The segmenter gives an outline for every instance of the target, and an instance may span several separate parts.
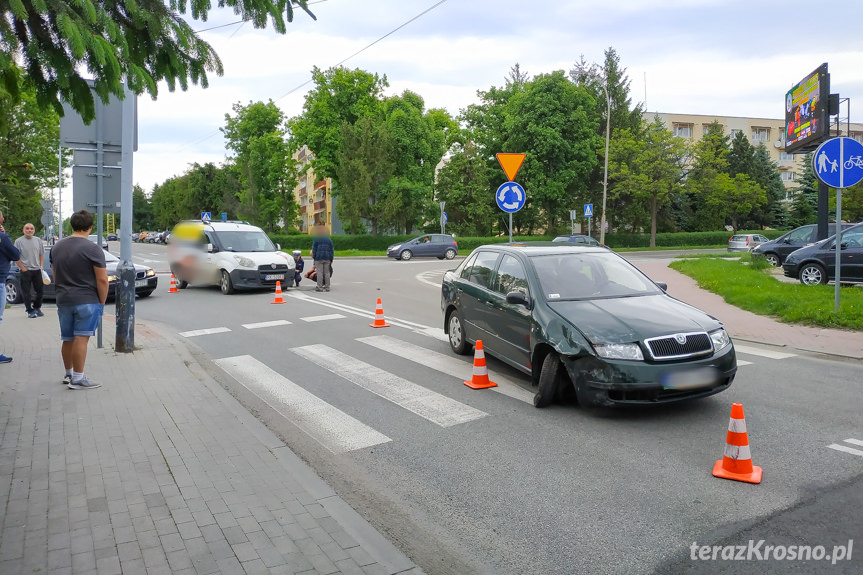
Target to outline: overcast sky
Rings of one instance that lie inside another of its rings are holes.
[[[390,95],[409,89],[423,96],[427,108],[445,108],[453,115],[477,100],[476,91],[502,85],[511,66],[517,62],[530,75],[570,69],[583,53],[586,60],[602,62],[604,50],[613,46],[629,74],[633,102],[646,101],[647,111],[774,118],[783,118],[784,95],[788,88],[822,63],[829,62],[832,92],[852,97],[851,121],[863,122],[863,0],[837,0],[823,5],[810,1],[738,0],[521,0],[448,0],[343,65],[388,76]],[[220,128],[233,103],[274,100],[289,117],[301,114],[312,66],[328,69],[436,4],[438,0],[311,0],[316,22],[300,11],[284,36],[242,23],[199,33],[219,53],[225,68],[224,77],[211,76],[209,88],[170,92],[164,84],[155,102],[146,94],[138,98],[139,148],[134,157],[134,181],[149,192],[155,184],[185,172],[189,163],[223,162],[227,154]],[[207,22],[194,22],[196,31],[238,21],[229,9],[213,10]]]

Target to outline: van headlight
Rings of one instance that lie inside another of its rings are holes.
[[[722,328],[709,333],[715,351],[719,351],[731,343],[731,340],[726,331]]]
[[[234,259],[239,263],[240,267],[249,268],[256,268],[254,261],[249,258],[242,256],[238,255],[234,255]]]
[[[598,356],[607,359],[613,359],[628,360],[643,361],[644,358],[639,345],[635,343],[628,343],[626,344],[594,344],[594,349]]]

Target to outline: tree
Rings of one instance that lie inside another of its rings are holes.
[[[440,168],[436,187],[438,199],[446,202],[448,219],[447,228],[461,235],[474,236],[490,235],[497,210],[493,194],[489,194],[489,169],[477,146],[469,141],[463,144],[457,144],[447,162]]]
[[[35,224],[38,230],[42,208],[39,202],[43,196],[43,192],[57,185],[58,165],[59,116],[51,111],[45,113],[38,107],[36,92],[30,87],[14,97],[0,83],[0,207],[9,222],[24,223],[29,221]]]
[[[728,219],[735,233],[738,231],[740,220],[751,212],[753,208],[766,204],[767,200],[766,191],[761,186],[754,182],[746,174],[737,174],[733,177],[724,173],[718,175],[713,185],[708,188],[708,195],[704,198],[707,205],[714,207],[716,212],[720,217]]]
[[[635,133],[628,129],[619,131],[611,143],[609,168],[611,181],[610,194],[613,199],[625,195],[630,199],[627,203],[633,206],[647,205],[650,222],[650,247],[655,247],[658,214],[662,208],[669,204],[672,198],[681,191],[681,186],[688,149],[684,140],[677,138],[667,129],[657,116],[652,123]]]
[[[306,144],[313,153],[312,166],[318,177],[336,177],[337,157],[340,151],[340,132],[344,121],[351,125],[361,118],[367,116],[380,116],[383,90],[389,86],[386,78],[357,69],[352,70],[342,67],[332,68],[324,72],[315,66],[312,71],[312,80],[316,86],[306,94],[302,114],[288,120],[288,129],[290,136],[290,149],[297,149]]]
[[[719,175],[728,173],[728,155],[729,151],[728,140],[721,125],[714,121],[710,126],[706,134],[695,144],[691,166],[686,178],[686,204],[683,209],[687,212],[687,231],[715,230],[723,227],[725,217],[719,208],[721,204],[717,198],[728,189],[728,181],[719,182]],[[713,201],[707,200],[714,197]]]
[[[520,181],[527,191],[530,202],[523,210],[530,216],[543,219],[547,230],[554,229],[560,219],[574,203],[582,203],[587,196],[589,175],[597,163],[595,151],[598,145],[597,120],[592,113],[595,102],[585,89],[575,85],[567,79],[561,70],[550,74],[539,75],[526,85],[524,91],[516,93],[507,104],[505,125],[507,137],[502,152],[520,152],[528,154],[520,171]]]
[[[744,133],[740,130],[730,141],[730,150],[727,156],[728,162],[728,174],[733,177],[739,174],[744,174],[766,191],[766,203],[762,206],[754,206],[751,214],[739,214],[748,227],[757,226],[761,227],[774,224],[778,212],[777,208],[785,193],[785,188],[782,182],[780,174],[763,143],[757,147],[753,147]]]
[[[144,191],[138,184],[133,187],[132,203],[133,201],[133,224],[132,229],[140,231],[153,229],[155,225],[152,206]]]
[[[158,82],[165,81],[172,92],[179,85],[185,91],[190,81],[207,88],[209,72],[223,73],[222,65],[216,53],[208,43],[199,38],[183,16],[188,13],[196,20],[206,21],[212,4],[209,0],[119,0],[112,2],[85,0],[14,0],[0,6],[0,81],[15,99],[26,89],[25,80],[34,86],[39,106],[63,114],[61,101],[66,101],[89,122],[95,115],[93,96],[81,72],[86,69],[93,78],[96,92],[106,105],[110,94],[123,98],[122,80],[127,78],[130,89],[138,95],[146,91],[155,98],[158,94]],[[219,7],[227,6],[258,28],[265,28],[270,21],[274,30],[282,34],[286,32],[286,21],[292,22],[295,4],[314,18],[305,0],[219,0]],[[26,79],[16,73],[16,60],[22,63],[26,73]]]

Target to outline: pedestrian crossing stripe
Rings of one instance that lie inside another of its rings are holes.
[[[365,389],[425,419],[442,427],[449,427],[485,417],[487,413],[462,403],[362,361],[322,344],[291,348],[292,352]]]
[[[207,335],[230,332],[231,330],[226,327],[218,327],[216,328],[211,328],[188,331],[184,332],[180,332],[179,335],[187,338],[200,336],[203,335]]]
[[[347,317],[341,314],[327,314],[325,315],[314,316],[299,318],[303,321],[308,322],[312,322],[325,321],[335,319],[342,319]]]
[[[242,324],[242,327],[249,329],[257,329],[271,327],[275,327],[285,325],[291,325],[292,322],[285,320],[273,320],[275,321],[270,321],[248,324]]]
[[[389,437],[368,426],[304,389],[249,355],[245,355],[214,360],[216,364],[235,379],[240,384],[331,452],[336,454],[357,450],[392,441]]]
[[[735,344],[735,352],[742,353],[748,355],[754,355],[771,359],[785,359],[797,356],[794,354],[788,353],[740,345]]]
[[[837,444],[832,444],[827,446],[827,447],[835,450],[844,452],[863,457],[863,449],[857,449],[843,445]],[[863,440],[853,439],[855,438],[844,439],[842,442],[863,447]]]
[[[370,345],[376,348],[462,380],[469,378],[472,370],[472,364],[448,355],[442,354],[414,344],[384,335],[360,338],[356,341]],[[534,393],[525,389],[501,374],[488,370],[489,377],[499,385],[490,390],[532,405]]]

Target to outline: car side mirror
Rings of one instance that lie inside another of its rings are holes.
[[[514,305],[523,305],[528,308],[530,307],[530,300],[527,295],[522,292],[518,291],[513,291],[506,294],[506,303]]]
[[[206,246],[206,251],[209,253],[216,253],[218,250],[210,243],[209,242]]]
[[[655,282],[657,286],[665,292],[667,292],[667,283],[663,282]]]
[[[281,251],[281,248],[280,244],[277,243],[276,245],[277,251]]]

